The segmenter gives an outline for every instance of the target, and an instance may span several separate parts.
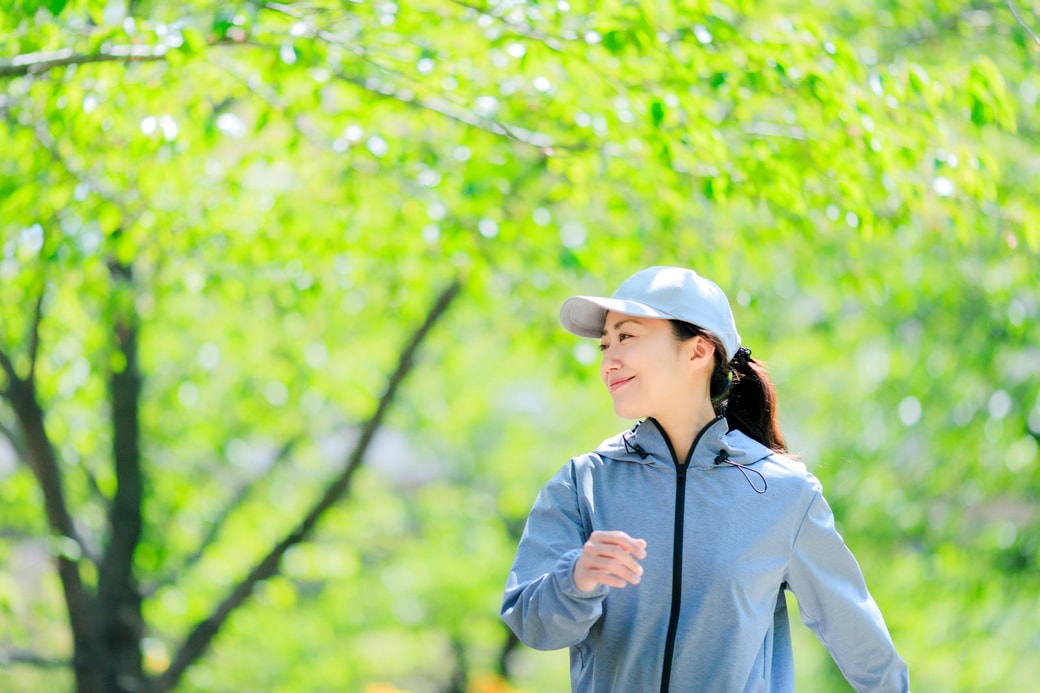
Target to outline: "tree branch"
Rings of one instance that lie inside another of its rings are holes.
[[[0,396],[9,399],[15,389],[21,381],[17,374],[13,364],[4,351],[0,348],[0,368],[5,374],[8,380],[7,386],[0,390]]]
[[[91,471],[87,465],[79,465],[83,471],[88,484],[98,503],[105,508],[107,515],[111,500],[102,488],[95,474]]]
[[[468,126],[476,128],[528,145],[540,148],[554,146],[551,136],[502,123],[494,120],[481,117],[463,107],[456,106],[444,99],[402,98],[397,89],[385,90],[373,88],[366,79],[338,72],[334,75],[340,79],[381,97],[397,101],[411,107],[432,112]],[[291,17],[304,23],[311,34],[324,43],[345,49],[382,72],[394,74],[400,78],[404,75],[371,59],[364,50],[307,20],[303,14],[283,3],[269,2],[262,5],[264,9]],[[478,7],[459,2],[462,6],[501,21],[518,31],[519,27]],[[552,50],[559,50],[559,45],[552,43],[549,37],[529,35],[527,37],[545,41]],[[562,147],[575,150],[581,147]]]
[[[753,136],[785,138],[800,141],[804,141],[808,139],[806,131],[802,128],[795,126],[791,126],[759,121],[748,122],[744,127],[744,132]]]
[[[1028,26],[1020,15],[1013,1],[1014,0],[1007,0],[1007,4],[1013,16],[1018,23],[1037,44],[1040,45],[1040,37]]]
[[[443,315],[462,287],[456,279],[442,292],[422,323],[401,353],[398,363],[374,412],[364,426],[358,441],[346,461],[340,474],[327,488],[323,496],[306,515],[297,527],[272,548],[269,552],[206,619],[197,624],[179,649],[170,666],[157,682],[157,692],[169,691],[175,687],[189,666],[203,654],[231,613],[245,602],[252,593],[257,583],[274,575],[279,571],[281,560],[288,549],[308,539],[320,519],[347,491],[353,474],[360,465],[374,436],[405,377],[413,367],[415,355],[419,347],[432,328]]]
[[[255,76],[243,74],[240,70],[224,61],[214,60],[214,64],[239,81],[253,94],[262,100],[270,108],[283,115],[305,139],[320,150],[327,151],[332,149],[330,143],[322,139],[321,135],[308,125],[303,117],[291,113],[289,107],[283,103],[276,93]]]
[[[382,98],[393,100],[413,108],[432,112],[465,125],[516,141],[523,144],[543,149],[549,147],[572,150],[586,149],[584,145],[566,145],[554,144],[553,139],[550,135],[506,124],[499,121],[483,118],[461,107],[456,106],[444,99],[433,97],[428,99],[412,98],[403,98],[395,91],[386,91],[372,88],[365,79],[340,73],[336,73],[337,78],[361,88]]]
[[[460,636],[456,634],[451,637],[450,643],[454,661],[451,676],[445,689],[445,693],[465,693],[469,688],[469,682],[468,678],[469,666],[467,660],[465,644]]]
[[[29,370],[28,381],[34,381],[35,371],[37,360],[39,344],[39,330],[42,319],[44,298],[46,293],[46,280],[43,281],[41,288],[40,293],[35,304],[32,324],[30,329],[29,340]]]
[[[455,4],[501,23],[505,25],[509,30],[525,38],[538,41],[554,52],[562,52],[561,39],[531,29],[493,12],[489,9],[463,0],[449,0]]]
[[[18,379],[5,356],[2,365],[12,379],[6,394],[22,429],[25,444],[27,461],[36,479],[44,500],[44,508],[50,530],[59,538],[68,538],[78,547],[85,546],[79,539],[65,500],[62,477],[54,449],[46,429],[43,411],[38,403],[32,381]],[[75,651],[73,662],[80,690],[105,690],[94,664],[101,653],[96,650],[96,628],[92,598],[83,584],[78,565],[79,556],[68,550],[63,550],[57,556],[57,571],[62,585]]]
[[[206,534],[197,547],[185,560],[178,569],[172,570],[165,576],[142,589],[143,596],[148,597],[152,596],[164,587],[174,583],[178,577],[186,572],[199,562],[209,548],[214,542],[229,519],[246,501],[259,481],[264,480],[278,464],[290,458],[291,452],[301,442],[298,437],[284,444],[271,459],[258,470],[253,477],[242,484],[220,514],[210,525]]]
[[[67,668],[72,663],[67,659],[63,659],[46,657],[21,648],[12,647],[10,648],[0,649],[0,666],[4,666],[14,664],[19,664],[28,665],[40,668]]]
[[[0,420],[0,435],[7,439],[20,461],[25,459],[26,455],[26,450],[23,442],[14,430],[11,429]]]
[[[86,54],[77,54],[71,49],[67,48],[50,51],[22,54],[10,59],[0,59],[0,77],[21,76],[41,73],[59,67],[107,62],[149,62],[165,60],[169,49],[165,46],[118,45],[109,47],[104,47],[96,53]]]
[[[521,644],[516,635],[503,622],[502,627],[506,634],[506,637],[500,648],[498,656],[496,660],[496,673],[504,679],[508,681],[511,675],[509,666],[509,662],[511,654]]]
[[[93,54],[76,54],[70,49],[24,54],[8,60],[0,60],[0,77],[42,73],[56,67],[104,62],[149,62],[166,60],[169,49],[164,46],[124,46],[111,47]],[[554,145],[551,136],[478,116],[462,107],[454,106],[444,99],[431,98],[427,100],[402,98],[395,90],[388,92],[371,88],[364,79],[338,73],[339,78],[380,96],[417,108],[433,112],[450,119],[527,145],[540,148],[553,147],[570,150],[587,148],[580,145]],[[347,48],[364,60],[369,59],[355,47],[347,46],[333,34],[310,25],[315,37],[327,43]],[[302,16],[287,6],[277,3],[266,3],[264,8],[296,18]],[[114,195],[106,194],[104,188],[93,186],[102,196],[121,207],[125,212],[125,206]],[[303,132],[312,140],[313,134]],[[388,68],[377,65],[382,71]],[[84,177],[90,184],[95,182]],[[48,146],[53,153],[57,150]]]
[[[129,205],[108,185],[89,173],[80,169],[66,158],[61,152],[57,141],[53,134],[47,129],[45,120],[38,120],[29,124],[38,142],[49,152],[56,163],[64,169],[66,173],[78,183],[82,184],[118,208],[123,218],[123,227],[130,227],[140,215],[131,212]]]

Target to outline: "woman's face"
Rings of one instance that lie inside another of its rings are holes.
[[[694,343],[698,338],[682,342],[676,339],[670,323],[665,319],[641,318],[612,312],[608,312],[600,345],[602,353],[600,374],[612,398],[615,411],[621,417],[631,419],[650,417],[661,419],[663,414],[678,411],[690,406],[697,392],[693,380],[694,365],[692,361]]]

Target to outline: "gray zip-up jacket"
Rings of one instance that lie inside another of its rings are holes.
[[[505,589],[501,615],[522,642],[536,649],[570,648],[572,690],[580,693],[785,692],[794,690],[793,658],[783,588],[797,596],[801,618],[815,632],[856,691],[909,691],[908,670],[896,652],[881,614],[867,590],[859,566],[838,533],[817,479],[800,463],[773,452],[739,431],[731,431],[721,416],[699,433],[687,460],[678,460],[660,426],[652,418],[606,441],[592,453],[572,459],[541,490],[529,516]],[[585,594],[572,583],[574,565],[589,534],[595,530],[621,530],[648,543],[641,583],[620,589],[601,586]]]

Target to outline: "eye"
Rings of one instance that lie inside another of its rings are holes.
[[[618,336],[618,341],[621,342],[626,341],[627,339],[632,337],[633,336],[627,333],[620,333]]]
[[[608,344],[604,343],[600,343],[599,345],[599,349],[601,352],[606,350],[608,346]]]

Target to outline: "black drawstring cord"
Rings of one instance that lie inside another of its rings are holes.
[[[630,453],[636,453],[641,459],[645,459],[650,455],[639,445],[630,443],[630,438],[638,427],[638,423],[631,430],[622,436],[626,451]]]
[[[753,490],[760,495],[766,493],[768,488],[768,484],[763,474],[754,468],[734,462],[730,460],[728,450],[722,449],[713,461],[715,465],[727,464],[731,466],[739,469]],[[757,475],[762,479],[763,487],[759,489],[747,472],[749,471]]]

